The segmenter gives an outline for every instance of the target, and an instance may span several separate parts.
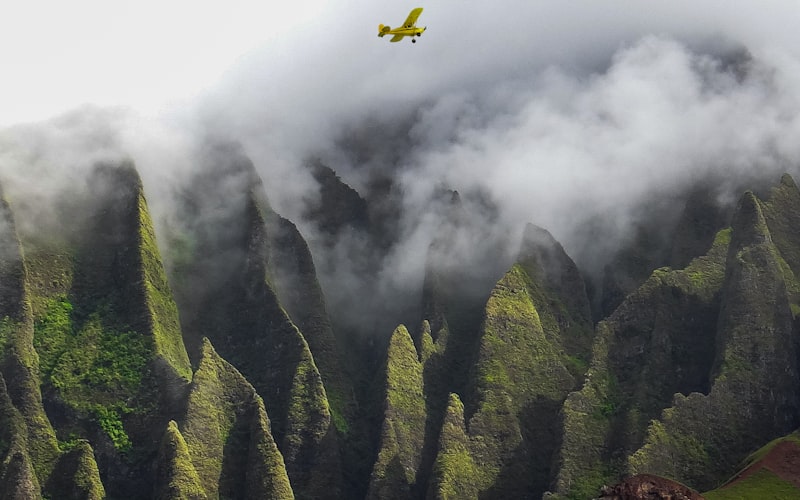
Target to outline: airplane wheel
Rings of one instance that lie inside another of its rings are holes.
[[[416,39],[412,39],[412,43],[416,43]]]

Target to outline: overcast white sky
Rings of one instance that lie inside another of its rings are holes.
[[[330,80],[358,93],[404,95],[421,93],[438,86],[453,87],[462,79],[499,79],[541,62],[570,64],[646,33],[702,36],[719,33],[757,46],[766,43],[798,51],[800,14],[797,1],[579,0],[510,1],[499,3],[464,0],[432,0],[428,2],[356,0],[230,1],[183,0],[159,1],[74,0],[69,2],[33,1],[0,3],[0,124],[41,119],[85,103],[129,106],[152,114],[214,88],[228,69],[247,64],[248,57],[265,66],[263,86],[286,90],[299,83],[291,78],[302,76],[318,78],[317,86],[308,84],[305,89],[332,99],[350,101],[346,95],[328,95],[318,84]],[[391,44],[375,36],[378,22],[397,26],[417,3],[426,9],[418,22],[430,28],[416,48],[409,43]],[[311,71],[298,71],[298,67],[311,65]]]
[[[429,210],[430,195],[437,186],[487,193],[499,207],[499,226],[518,228],[530,221],[549,229],[573,256],[596,250],[598,243],[582,241],[575,233],[577,226],[598,215],[609,224],[604,243],[619,241],[651,192],[685,184],[706,170],[736,176],[764,170],[770,175],[798,168],[800,153],[800,0],[508,0],[500,3],[465,0],[418,0],[156,1],[71,0],[67,1],[0,1],[0,175],[4,184],[36,190],[46,199],[47,184],[70,182],[74,165],[118,152],[132,156],[142,175],[152,207],[170,198],[163,178],[191,166],[192,142],[210,130],[241,141],[264,179],[271,202],[281,214],[300,224],[305,198],[317,188],[299,164],[311,154],[325,158],[347,182],[358,188],[365,182],[340,140],[348,130],[358,130],[380,158],[400,157],[399,176],[405,207],[401,243],[386,260],[386,279],[419,281],[430,239],[441,221]],[[425,8],[417,24],[429,27],[416,44],[377,38],[377,24],[399,25],[417,5]],[[745,46],[755,61],[747,78],[741,81],[705,53]],[[414,150],[402,151],[385,128],[401,116],[415,121],[401,133]]]

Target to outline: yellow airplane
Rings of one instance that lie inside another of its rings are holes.
[[[424,8],[414,8],[410,13],[401,27],[393,29],[389,26],[379,24],[379,28],[378,37],[382,37],[388,34],[394,35],[390,41],[393,42],[398,42],[406,36],[412,37],[412,43],[416,43],[415,35],[418,38],[426,29],[426,27],[420,28],[416,28],[416,22],[423,9]]]

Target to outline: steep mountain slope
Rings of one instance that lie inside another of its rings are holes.
[[[379,452],[372,472],[367,498],[371,499],[408,498],[420,495],[416,477],[419,469],[425,434],[421,430],[425,428],[426,416],[425,401],[423,391],[423,368],[409,333],[402,324],[394,332],[391,338],[386,358],[384,389],[384,411]]]
[[[726,264],[726,279],[723,287],[711,391],[706,396],[691,394],[689,398],[677,396],[660,420],[651,424],[644,447],[629,459],[633,469],[657,470],[702,489],[713,487],[749,452],[764,442],[795,429],[800,422],[798,403],[798,356],[797,333],[792,310],[797,281],[773,242],[758,200],[750,193],[745,193],[732,223],[732,237]],[[675,465],[693,465],[691,472]]]
[[[195,491],[200,487],[209,498],[293,498],[292,491],[282,457],[273,439],[262,399],[238,371],[217,355],[207,338],[203,343],[201,360],[194,376],[185,414],[178,432],[171,422],[163,445],[168,445],[171,432],[177,446],[185,437],[185,456],[191,457],[195,474],[187,463],[183,471],[170,467],[175,473],[167,476],[174,479],[181,471],[184,477],[182,483]]]
[[[101,166],[92,175],[92,197],[81,202],[79,223],[52,239],[33,234],[27,241],[26,261],[34,324],[33,340],[40,362],[41,384],[48,416],[57,428],[62,449],[70,449],[76,436],[89,438],[103,476],[106,491],[111,497],[129,490],[148,492],[152,483],[149,460],[155,455],[162,428],[180,409],[191,373],[179,326],[177,310],[168,287],[139,177],[131,164],[116,167]]]
[[[193,347],[196,356],[201,337],[208,337],[222,356],[239,370],[255,388],[269,410],[272,432],[284,458],[295,494],[299,497],[334,498],[339,496],[343,480],[337,422],[342,431],[347,431],[351,392],[340,364],[335,343],[307,249],[291,224],[274,214],[266,201],[262,185],[251,162],[240,154],[233,145],[216,145],[209,152],[209,164],[200,169],[183,196],[182,227],[175,227],[173,237],[188,242],[185,253],[174,269],[177,301],[187,313],[182,316],[188,344]],[[304,336],[285,308],[278,294],[279,289],[300,324],[306,326],[309,337]],[[336,406],[332,411],[323,381],[331,385]],[[316,363],[311,347],[318,351],[322,363]],[[325,367],[324,378],[318,366]]]
[[[461,315],[477,297],[455,293],[443,283],[456,283],[457,276],[444,274],[432,277],[427,299],[440,305],[422,308],[437,315],[425,323],[416,338],[417,352],[410,343],[406,347],[403,365],[422,375],[424,400],[417,396],[413,405],[407,398],[417,393],[416,377],[406,376],[406,399],[415,416],[410,422],[419,422],[415,433],[405,439],[410,442],[424,442],[421,459],[414,454],[410,463],[419,462],[412,496],[437,498],[455,495],[463,488],[489,498],[541,494],[549,485],[551,456],[557,444],[555,428],[560,405],[584,369],[592,332],[588,299],[578,270],[557,242],[544,229],[528,226],[518,260],[497,283],[482,307],[483,321],[471,332]],[[387,369],[391,368],[397,350],[396,341],[404,329],[398,329],[391,339]],[[396,425],[388,413],[384,425],[384,444],[387,426]],[[468,404],[462,405],[455,391],[463,393]],[[438,331],[433,334],[430,324],[437,324]],[[467,382],[459,378],[462,373],[468,377]],[[436,244],[446,247],[446,239]]]
[[[14,496],[38,498],[41,486],[52,472],[59,455],[59,450],[54,431],[44,413],[38,377],[38,358],[33,346],[33,317],[26,278],[26,269],[13,215],[4,197],[0,202],[0,295],[0,364],[0,452],[0,483],[4,491],[13,492]]]
[[[742,196],[730,229],[719,233],[708,255],[694,260],[683,270],[659,269],[606,320],[599,324],[588,377],[581,391],[571,394],[564,406],[563,443],[558,457],[561,463],[555,490],[578,499],[592,494],[599,485],[625,472],[646,472],[670,477],[701,490],[717,486],[748,453],[768,440],[791,431],[800,423],[797,404],[798,378],[797,328],[792,311],[796,309],[796,278],[771,235],[770,227],[776,228],[777,240],[787,240],[786,228],[800,207],[796,186],[787,175],[764,203],[748,192]],[[792,247],[783,243],[788,256]]]
[[[222,360],[205,340],[198,371],[193,374],[182,339],[178,311],[167,281],[139,176],[132,164],[96,167],[90,178],[91,197],[83,200],[72,195],[65,219],[73,222],[51,233],[25,234],[18,240],[12,212],[7,202],[2,204],[3,228],[0,268],[3,274],[2,364],[0,368],[0,453],[0,480],[9,498],[106,498],[135,498],[216,497],[217,492],[288,499],[293,496],[282,457],[272,437],[269,421],[260,397],[235,369]],[[216,449],[207,445],[213,427],[222,429]],[[218,423],[209,427],[201,416],[210,409]],[[211,468],[218,471],[210,476],[199,474]],[[198,434],[205,441],[198,447]],[[240,447],[252,449],[243,454]]]
[[[630,255],[608,272],[630,272],[616,308],[595,325],[583,272],[547,230],[528,224],[513,257],[506,249],[513,237],[470,220],[476,203],[491,214],[491,203],[440,188],[432,205],[444,221],[430,245],[417,305],[382,319],[388,321],[416,310],[415,324],[375,333],[368,341],[332,320],[312,253],[297,227],[271,210],[255,168],[235,145],[214,143],[175,199],[179,209],[164,222],[166,269],[141,181],[133,164],[100,165],[88,176],[88,191],[70,190],[59,199],[59,220],[46,231],[18,232],[18,227],[34,228],[36,212],[13,199],[0,201],[0,490],[2,498],[540,498],[590,498],[628,474],[637,474],[609,492],[663,487],[711,490],[741,470],[734,480],[708,494],[722,498],[765,491],[794,494],[796,477],[785,473],[798,451],[792,434],[751,455],[754,449],[795,430],[800,424],[800,237],[800,191],[788,174],[762,200],[747,190],[730,214],[710,200],[712,191],[702,188],[687,194],[666,235],[633,242]],[[321,166],[315,174],[326,193],[354,210],[330,215],[330,200],[317,206],[310,219],[325,222],[333,242],[347,230],[370,232],[370,204]],[[371,251],[393,243],[372,234]]]

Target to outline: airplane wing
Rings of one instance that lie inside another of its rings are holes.
[[[403,24],[403,27],[408,28],[415,26],[418,18],[423,10],[423,8],[419,7],[413,9],[410,13],[406,20]]]
[[[401,40],[405,36],[401,34],[398,34],[391,38],[390,42],[397,42]]]

